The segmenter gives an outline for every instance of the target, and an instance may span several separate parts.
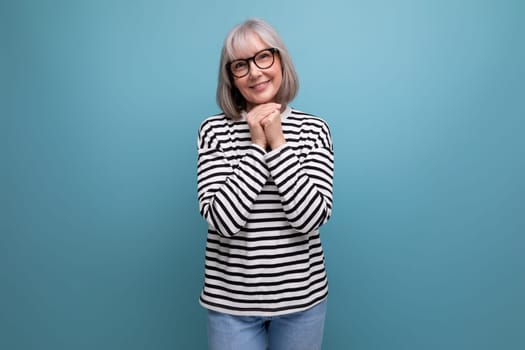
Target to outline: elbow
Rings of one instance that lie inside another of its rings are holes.
[[[229,224],[219,215],[210,212],[209,211],[205,217],[210,229],[214,230],[216,232],[222,237],[230,237],[234,236],[241,231],[242,226],[241,228],[233,224]]]
[[[331,211],[326,208],[320,211],[319,215],[314,215],[307,220],[299,222],[290,222],[291,226],[297,231],[304,234],[307,234],[316,230],[320,228],[323,224],[327,222],[331,215]]]

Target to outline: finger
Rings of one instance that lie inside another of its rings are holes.
[[[281,106],[280,104],[271,102],[273,103],[267,103],[259,105],[253,108],[250,114],[260,114],[258,113],[267,114],[274,110],[280,110]]]
[[[262,119],[260,123],[265,129],[273,125],[279,127],[281,123],[280,116],[280,111],[273,111],[273,112],[266,117],[267,118]]]

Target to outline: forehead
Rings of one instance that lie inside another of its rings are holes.
[[[263,50],[269,47],[267,43],[263,41],[260,36],[252,32],[248,32],[235,38],[232,42],[232,46],[231,51],[232,59],[247,58],[252,56],[259,51]]]

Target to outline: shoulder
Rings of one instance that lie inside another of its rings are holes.
[[[220,142],[225,140],[229,140],[231,135],[243,135],[247,130],[247,125],[245,121],[241,120],[234,120],[223,113],[213,115],[206,118],[200,124],[198,131],[199,142],[202,148],[206,146],[210,147],[215,146]]]
[[[212,129],[219,126],[223,126],[227,124],[229,120],[230,119],[226,117],[224,113],[220,113],[208,117],[206,118],[200,123],[199,128],[199,132]]]
[[[205,118],[200,124],[198,130],[198,144],[200,148],[210,147],[214,143],[216,138],[215,135],[219,130],[225,128],[228,122],[228,118],[222,113],[214,115]]]
[[[319,141],[321,146],[331,149],[332,147],[331,132],[328,123],[321,117],[292,108],[291,112],[287,119],[287,123],[290,123],[295,128],[296,128],[309,137],[315,138]]]
[[[288,121],[302,125],[307,126],[314,127],[318,127],[325,130],[329,132],[329,126],[327,122],[321,117],[313,114],[307,113],[297,109],[292,108],[290,114],[287,119]]]

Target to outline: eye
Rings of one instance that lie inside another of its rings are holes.
[[[246,62],[242,61],[233,61],[231,65],[231,69],[235,71],[239,71],[245,69],[247,65]]]

